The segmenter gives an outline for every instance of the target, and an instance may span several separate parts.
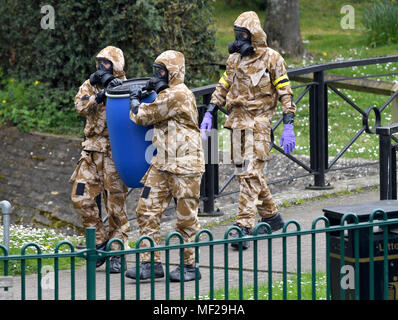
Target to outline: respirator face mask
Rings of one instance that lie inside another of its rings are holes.
[[[93,85],[100,85],[106,88],[110,81],[114,80],[113,71],[113,66],[112,62],[106,59],[102,58],[98,58],[97,61],[97,71],[94,73],[90,75],[90,84]],[[106,64],[110,64],[110,68],[106,68],[104,64],[102,62]]]
[[[148,81],[145,87],[148,91],[153,90],[157,93],[169,87],[168,82],[168,72],[167,68],[163,65],[159,64],[153,64],[153,77],[149,80]]]
[[[249,30],[245,28],[237,27],[235,25],[234,29],[235,35],[235,41],[233,42],[228,45],[228,50],[230,54],[237,52],[239,52],[240,53],[242,57],[251,55],[254,51],[254,49],[251,43],[251,36]]]

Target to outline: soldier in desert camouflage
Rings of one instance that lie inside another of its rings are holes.
[[[105,88],[119,85],[125,80],[123,51],[118,48],[109,45],[97,54],[96,59],[97,71],[90,76],[81,86],[75,98],[75,104],[77,112],[86,119],[84,131],[85,139],[82,144],[83,148],[78,164],[70,180],[73,185],[71,198],[74,207],[79,213],[82,219],[84,227],[96,227],[96,244],[98,250],[105,250],[107,242],[114,237],[120,239],[127,245],[129,226],[126,210],[126,200],[127,188],[119,177],[113,161],[106,122],[106,104]],[[109,231],[105,226],[101,219],[96,199],[102,192],[109,219]],[[110,261],[110,273],[121,273],[120,256],[113,256]],[[112,251],[120,248],[119,244],[114,242],[111,246]],[[97,262],[97,267],[101,266],[106,260],[100,258]]]
[[[295,148],[295,138],[293,128],[293,122],[296,109],[292,100],[293,94],[287,74],[286,63],[280,54],[267,46],[266,35],[255,12],[251,11],[242,13],[234,22],[235,40],[229,46],[230,55],[226,64],[226,72],[222,75],[209,104],[201,125],[202,136],[206,140],[206,131],[210,131],[212,126],[212,115],[220,107],[224,106],[229,114],[223,127],[231,129],[232,158],[240,185],[240,191],[238,203],[239,209],[235,225],[241,229],[243,236],[250,234],[255,225],[256,210],[261,218],[259,222],[267,222],[274,232],[283,227],[284,222],[272,198],[263,173],[265,162],[269,160],[271,122],[279,99],[282,105],[284,129],[280,140],[286,154],[290,153]],[[249,242],[242,242],[244,250],[249,247]],[[266,228],[259,228],[259,233],[264,233]],[[233,247],[237,248],[239,243],[232,243]],[[238,237],[237,231],[232,237]]]
[[[149,80],[146,86],[148,90],[155,90],[159,96],[151,103],[138,103],[142,96],[141,88],[137,86],[130,88],[130,119],[139,125],[154,125],[153,143],[157,150],[157,154],[152,158],[150,167],[141,181],[144,186],[137,208],[137,218],[141,236],[150,236],[158,246],[160,242],[160,224],[162,212],[167,208],[173,197],[175,201],[177,218],[176,231],[181,234],[185,242],[193,242],[200,226],[197,216],[199,203],[201,178],[204,171],[204,157],[198,121],[198,114],[194,94],[184,85],[185,67],[184,55],[179,51],[168,50],[159,55],[156,59],[154,65],[154,77]],[[195,279],[195,252],[193,248],[186,248],[184,252],[184,281],[190,281]],[[140,279],[146,279],[150,277],[150,253],[141,253]],[[155,278],[164,277],[163,265],[160,261],[160,252],[155,252]],[[170,272],[170,281],[180,281],[180,266]],[[126,277],[137,279],[136,265],[126,272]],[[149,246],[149,240],[144,240],[141,246]]]

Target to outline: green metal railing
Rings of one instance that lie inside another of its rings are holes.
[[[182,277],[184,270],[184,248],[195,248],[196,273],[199,275],[200,247],[208,247],[209,263],[206,274],[209,280],[207,290],[209,300],[214,299],[215,289],[215,271],[223,268],[225,300],[229,300],[230,282],[230,243],[239,242],[239,249],[232,254],[237,254],[239,299],[243,299],[244,285],[243,277],[246,272],[251,272],[255,300],[260,299],[258,292],[259,284],[259,254],[260,244],[267,243],[266,258],[261,260],[267,263],[268,300],[273,298],[274,263],[273,252],[275,240],[281,240],[283,295],[283,299],[287,299],[288,256],[287,239],[296,239],[296,258],[297,300],[302,299],[302,237],[309,236],[311,245],[311,262],[310,266],[312,286],[311,298],[316,300],[317,244],[317,236],[321,235],[325,236],[325,245],[326,299],[346,299],[347,291],[341,285],[339,298],[332,294],[333,282],[343,280],[343,273],[331,271],[331,259],[339,259],[341,269],[349,262],[355,270],[355,299],[363,299],[362,277],[365,264],[370,269],[366,283],[370,284],[367,293],[369,299],[375,299],[375,283],[383,279],[383,299],[389,299],[389,260],[398,259],[398,254],[393,254],[398,247],[398,240],[396,246],[389,245],[389,226],[398,224],[398,219],[389,219],[383,210],[376,210],[371,214],[368,222],[360,222],[354,213],[346,213],[341,220],[340,225],[331,226],[327,217],[319,217],[314,220],[310,229],[302,230],[300,224],[295,220],[290,220],[285,223],[282,232],[272,233],[269,225],[264,223],[258,224],[251,235],[243,238],[240,229],[235,226],[230,227],[226,230],[222,239],[215,239],[211,231],[207,229],[199,231],[193,243],[184,243],[181,234],[174,232],[168,235],[164,245],[156,246],[151,238],[144,236],[137,241],[135,248],[125,249],[122,241],[116,238],[109,241],[105,251],[96,250],[95,241],[95,228],[86,228],[86,249],[77,251],[69,241],[61,241],[52,253],[42,253],[40,247],[33,242],[25,244],[21,249],[21,255],[9,255],[6,248],[0,244],[1,253],[0,261],[3,265],[3,273],[6,277],[10,269],[9,264],[13,261],[19,261],[21,265],[20,279],[21,283],[20,299],[26,300],[26,260],[37,260],[37,299],[42,300],[42,260],[47,259],[54,259],[54,300],[60,299],[59,266],[59,259],[70,258],[70,300],[76,299],[76,292],[82,288],[76,288],[76,273],[80,271],[76,267],[76,258],[86,259],[86,300],[96,300],[97,280],[96,259],[107,258],[105,269],[105,299],[112,299],[111,282],[116,280],[110,276],[110,256],[121,255],[122,271],[127,262],[126,258],[135,255],[137,275],[140,267],[140,253],[151,252],[151,279],[145,283],[138,278],[135,282],[135,299],[176,299],[172,295],[169,275],[171,263],[171,251],[176,249],[179,254],[179,263]],[[157,283],[154,277],[154,251],[163,251],[165,255],[164,297],[155,296]],[[243,240],[250,242],[253,255],[253,270],[246,271],[242,244]],[[375,227],[382,227],[384,253],[375,257],[375,236],[373,231]],[[126,285],[124,271],[120,275],[120,300],[126,300],[126,290],[131,293],[132,288]],[[200,299],[201,282],[197,279],[190,285],[194,287],[194,299]],[[186,283],[179,283],[179,299],[186,299]],[[339,252],[332,252],[331,237],[340,243]],[[360,237],[365,230],[370,238],[365,249]],[[383,261],[382,275],[376,272],[375,261]],[[220,259],[223,251],[223,267],[215,266],[215,254]],[[120,243],[120,250],[110,251],[110,245],[115,242]],[[150,295],[142,296],[142,286],[150,287]],[[351,244],[347,243],[346,232],[353,233]],[[265,226],[266,234],[258,235],[259,226]],[[231,238],[230,233],[234,230],[240,234],[240,238]],[[350,245],[353,245],[353,257],[346,256]],[[31,247],[37,250],[35,254],[26,254],[26,250]],[[144,240],[149,240],[150,247],[139,247]],[[59,252],[61,246],[67,246],[70,252]],[[361,257],[361,251],[367,249],[368,257]],[[291,225],[295,225],[295,230],[289,230]],[[325,226],[317,227],[322,221]],[[354,221],[347,224],[348,220]]]

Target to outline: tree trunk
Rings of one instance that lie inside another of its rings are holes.
[[[286,53],[290,55],[295,55],[295,56],[304,54],[305,52],[300,33],[299,2],[299,0],[266,0],[266,18],[264,24],[264,30],[267,35],[268,45],[283,54]]]

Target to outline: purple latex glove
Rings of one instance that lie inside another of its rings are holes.
[[[210,133],[212,128],[212,119],[213,117],[211,113],[210,112],[206,112],[202,121],[200,128],[202,136],[202,139],[205,140],[207,139],[206,131]]]
[[[295,135],[293,129],[293,124],[284,124],[284,129],[281,136],[280,143],[281,148],[283,144],[284,148],[285,155],[286,154],[288,154],[292,152],[295,147]]]

